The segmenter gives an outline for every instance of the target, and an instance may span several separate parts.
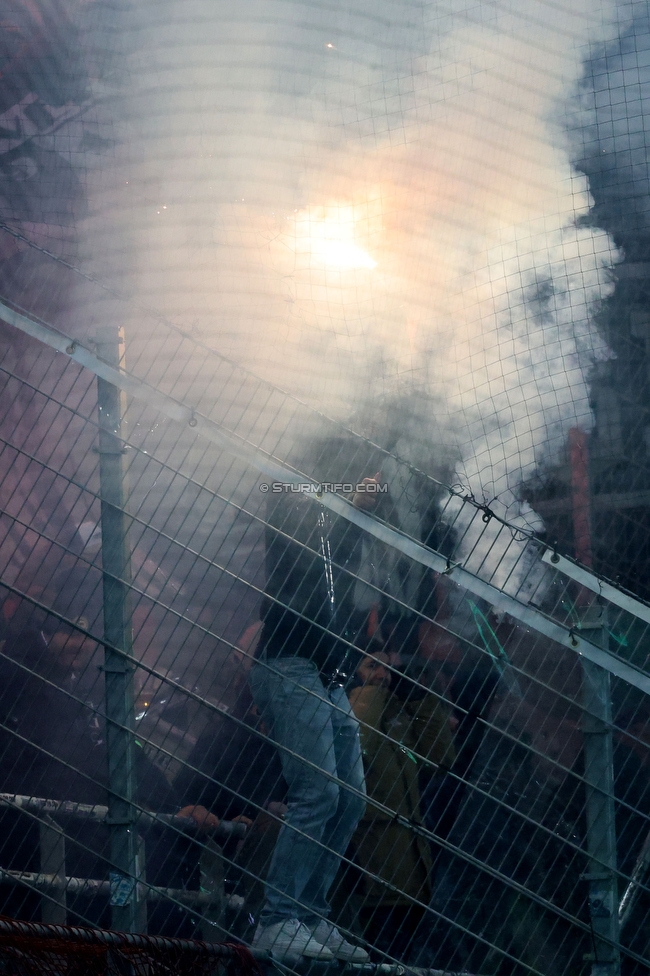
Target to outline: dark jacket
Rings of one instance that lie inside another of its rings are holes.
[[[361,559],[362,532],[346,520],[332,515],[313,501],[300,494],[283,493],[270,499],[266,543],[267,598],[262,610],[263,626],[259,648],[267,657],[298,656],[312,660],[323,675],[329,675],[339,668],[352,672],[358,662],[349,660],[349,643],[355,640],[358,627],[354,605],[354,587]]]

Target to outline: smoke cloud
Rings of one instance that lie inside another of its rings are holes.
[[[579,79],[587,46],[615,31],[612,9],[586,0],[560,7],[537,0],[469,5],[459,0],[433,5],[413,0],[318,4],[249,0],[223,6],[204,0],[159,0],[133,6],[110,39],[120,71],[118,95],[105,100],[102,119],[115,135],[115,153],[90,175],[91,214],[84,228],[85,265],[184,326],[192,326],[209,344],[340,419],[361,418],[376,436],[395,401],[402,404],[404,430],[394,448],[435,472],[455,466],[453,476],[508,517],[540,524],[518,501],[518,486],[546,459],[557,457],[570,426],[591,424],[586,373],[608,353],[593,324],[594,307],[611,292],[610,270],[619,257],[607,233],[580,223],[591,204],[586,178],[572,168],[563,107]],[[136,314],[125,328],[138,334]]]

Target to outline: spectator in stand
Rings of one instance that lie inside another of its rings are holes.
[[[396,813],[417,826],[422,824],[418,772],[423,767],[448,768],[455,758],[448,711],[438,695],[428,691],[410,677],[407,669],[398,673],[388,668],[389,654],[378,648],[364,658],[356,672],[362,684],[351,691],[350,702],[361,727],[361,739],[369,801],[353,840],[355,860],[362,872],[360,916],[367,942],[399,961],[407,961],[409,947],[430,896],[431,857],[427,838],[394,819]]]
[[[246,630],[238,645],[246,649],[233,651],[234,672],[229,686],[232,702],[224,711],[214,711],[192,750],[186,765],[175,780],[175,789],[185,803],[204,805],[224,820],[242,816],[250,821],[272,804],[285,804],[287,789],[277,751],[267,738],[268,729],[262,721],[253,700],[248,682],[261,628],[260,621]]]
[[[453,776],[448,775],[448,770],[422,769],[420,773],[420,786],[422,797],[422,812],[426,826],[433,834],[444,839],[448,837],[458,815],[466,788],[464,780],[481,743],[485,729],[485,723],[480,720],[487,715],[499,682],[499,673],[491,663],[476,662],[475,666],[465,665],[458,668],[448,667],[451,678],[446,687],[445,696],[454,705],[450,719],[453,732],[456,755],[453,767]],[[419,681],[428,687],[433,688],[435,680],[431,673],[433,669],[425,661]],[[434,844],[432,853],[436,859],[440,849]]]
[[[56,619],[32,613],[26,600],[20,603],[10,596],[0,610],[0,792],[93,804],[107,803],[108,776],[106,747],[102,716],[103,686],[94,665],[98,645],[79,630]],[[136,803],[148,809],[192,819],[207,833],[217,827],[220,821],[203,806],[191,804],[180,809],[175,791],[141,747],[136,747]],[[99,879],[108,876],[108,834],[104,825],[70,820],[66,822],[66,874]],[[146,836],[147,880],[151,883],[180,888],[192,873],[188,839],[177,834],[152,832]],[[40,871],[38,824],[24,813],[5,808],[0,813],[3,840],[0,844],[0,866],[17,870]],[[166,905],[152,913],[150,929],[168,935],[194,933],[186,911],[169,911]],[[109,924],[107,907],[82,895],[69,898],[69,909],[95,924]],[[40,910],[40,899],[27,900],[14,892],[4,903],[4,911],[30,918]],[[87,621],[79,619],[79,627],[86,629]]]
[[[341,861],[364,810],[364,778],[357,722],[344,691],[345,682],[356,666],[349,652],[357,636],[354,630],[354,593],[362,546],[362,532],[342,517],[335,517],[302,495],[283,493],[270,497],[267,542],[267,595],[257,662],[250,677],[253,696],[273,739],[278,743],[284,778],[288,785],[288,811],[278,837],[267,879],[266,896],[253,944],[281,956],[301,956],[363,963],[369,958],[365,950],[348,942],[330,921],[329,893]],[[366,478],[363,490],[355,493],[352,502],[358,509],[375,510],[377,479]]]
[[[252,700],[248,681],[255,645],[254,641],[252,651],[245,655],[235,652],[238,665],[233,684],[236,700],[229,713],[214,715],[199,738],[175,784],[183,803],[205,805],[221,818],[227,820],[238,819],[246,821],[249,826],[243,843],[227,842],[224,849],[228,882],[234,886],[234,891],[244,897],[246,914],[257,920],[263,902],[263,885],[283,817],[287,811],[286,801],[287,789],[277,751],[267,738],[268,732]],[[245,938],[249,935],[245,931],[240,934]]]

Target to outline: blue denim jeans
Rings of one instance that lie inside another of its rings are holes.
[[[267,877],[265,903],[259,920],[264,927],[296,917],[307,924],[316,924],[330,913],[328,894],[337,873],[340,861],[364,812],[365,784],[358,725],[343,688],[325,688],[314,664],[305,658],[282,656],[254,666],[251,677],[253,696],[271,732],[273,740],[294,754],[279,750],[284,776],[288,784],[288,811],[280,831]],[[337,778],[357,792],[351,792],[321,774],[320,770]],[[317,770],[305,765],[301,758],[315,765]]]

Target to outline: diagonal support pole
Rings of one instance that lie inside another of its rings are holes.
[[[334,493],[317,493],[315,483],[310,485],[307,497],[357,526],[368,534],[422,565],[444,575],[476,596],[577,655],[596,664],[650,696],[650,675],[576,633],[573,629],[552,619],[536,608],[507,593],[457,564],[450,566],[446,557],[391,526],[356,508],[341,495]],[[81,343],[66,336],[49,326],[23,315],[0,301],[0,319],[62,354],[122,390],[128,395],[146,403],[174,421],[191,427],[193,431],[225,451],[249,464],[268,478],[299,486],[305,485],[305,477],[280,463],[271,455],[177,400],[93,353]],[[554,564],[554,555],[549,553],[549,561]]]

